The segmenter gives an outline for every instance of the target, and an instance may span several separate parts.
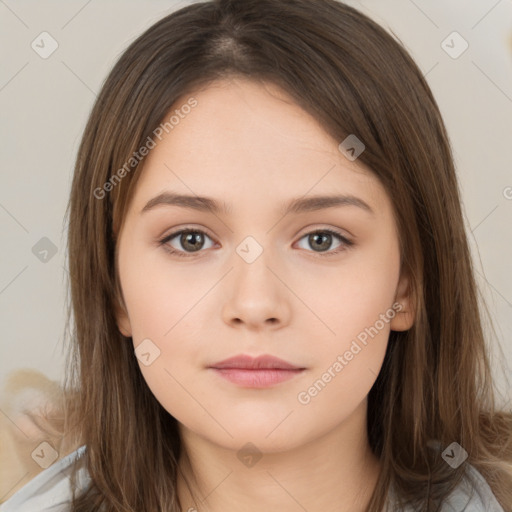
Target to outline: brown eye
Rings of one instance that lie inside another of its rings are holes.
[[[352,242],[336,231],[329,229],[325,229],[319,230],[307,234],[300,240],[307,239],[307,245],[314,250],[312,252],[322,253],[326,252],[326,255],[332,255],[340,252],[353,245],[353,242]],[[338,245],[333,250],[330,249],[333,243],[333,239],[338,239]]]
[[[332,235],[328,234],[319,233],[316,233],[308,235],[308,242],[312,248],[316,248],[321,251],[325,251],[329,249],[332,243]]]
[[[204,236],[202,233],[194,232],[183,232],[180,236],[179,240],[182,246],[186,251],[190,251],[194,252],[200,250],[204,242]]]
[[[198,252],[204,248],[205,240],[207,238],[211,240],[209,236],[204,231],[197,229],[186,229],[178,231],[167,236],[162,240],[160,241],[160,245],[164,246],[165,250],[173,254],[180,256],[186,256],[192,253]],[[175,240],[174,245],[170,242]],[[176,247],[176,245],[180,246],[182,247]]]

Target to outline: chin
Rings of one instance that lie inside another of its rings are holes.
[[[307,436],[307,431],[303,431],[293,422],[285,426],[288,419],[282,423],[266,420],[262,418],[259,422],[247,417],[246,421],[240,418],[233,418],[233,421],[221,422],[229,433],[228,435],[218,424],[205,426],[203,421],[195,428],[187,428],[205,439],[226,449],[237,452],[250,443],[263,453],[276,453],[291,450],[311,440]]]

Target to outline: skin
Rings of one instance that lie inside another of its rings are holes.
[[[349,161],[319,123],[274,86],[231,77],[178,100],[172,109],[184,104],[193,95],[199,104],[150,151],[119,234],[117,262],[125,306],[117,309],[119,331],[133,339],[134,349],[148,337],[161,353],[148,367],[139,361],[140,369],[151,391],[166,410],[178,420],[185,455],[180,459],[180,470],[189,480],[196,475],[201,501],[194,503],[180,474],[177,490],[184,510],[301,511],[363,511],[380,471],[380,463],[370,450],[366,430],[367,396],[382,366],[390,330],[408,330],[414,321],[406,276],[401,276],[398,237],[390,198],[376,177],[357,160]],[[271,354],[306,369],[298,376],[266,389],[243,388],[224,379],[206,366],[239,354]],[[356,336],[377,321],[397,301],[403,307],[308,404],[299,403],[297,394],[308,389],[351,345]],[[354,195],[371,205],[374,215],[352,204],[282,217],[279,207],[294,198],[335,193]],[[214,214],[164,204],[141,214],[144,204],[165,190],[214,198],[230,205],[230,214]],[[184,227],[208,232],[196,253],[177,236],[166,244],[189,257],[172,256],[157,241]],[[336,230],[355,244],[347,248],[335,236],[323,246],[311,245],[306,234],[328,228]],[[264,252],[249,264],[235,250],[248,235],[255,239]],[[236,455],[248,441],[255,445],[263,457],[249,468]],[[323,257],[341,247],[341,253]]]

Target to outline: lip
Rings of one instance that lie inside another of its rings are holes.
[[[210,368],[221,369],[233,369],[256,370],[267,370],[271,369],[284,370],[299,370],[304,368],[296,366],[281,359],[267,354],[256,357],[253,357],[249,355],[242,354],[224,360],[211,365]]]
[[[281,359],[270,355],[264,355],[254,358],[248,355],[239,355],[216,363],[208,367],[220,376],[239,386],[253,388],[267,388],[288,380],[301,373],[306,368],[296,366]]]

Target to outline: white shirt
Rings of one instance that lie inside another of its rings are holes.
[[[68,512],[70,506],[72,493],[70,477],[74,460],[80,459],[80,468],[77,473],[77,488],[85,489],[91,480],[85,465],[83,456],[86,446],[82,445],[78,449],[59,460],[38,474],[0,506],[0,512]]]
[[[77,474],[77,482],[78,494],[87,487],[91,480],[84,463],[85,444],[76,450],[44,470],[16,492],[0,506],[0,512],[69,512],[72,492],[69,478],[74,460],[80,459],[79,468]],[[504,512],[481,474],[468,463],[465,468],[473,477],[477,483],[474,487],[467,478],[453,491],[443,505],[442,512]],[[392,492],[389,499],[392,501]]]

